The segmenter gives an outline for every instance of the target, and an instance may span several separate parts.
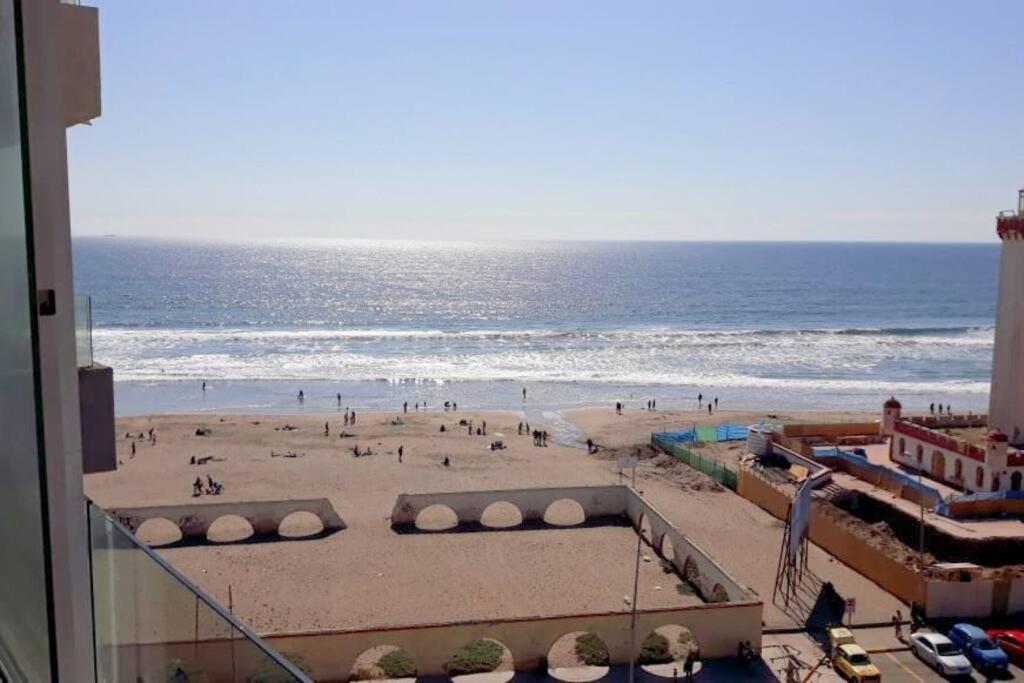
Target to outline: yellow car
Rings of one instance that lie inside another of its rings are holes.
[[[858,683],[879,683],[881,679],[881,674],[871,660],[867,652],[860,646],[854,643],[840,644],[833,653],[832,661],[834,670],[844,679]]]

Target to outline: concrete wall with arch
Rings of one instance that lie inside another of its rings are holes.
[[[479,523],[486,508],[496,502],[507,502],[518,508],[525,522],[542,521],[545,513],[552,504],[561,500],[575,501],[581,506],[587,518],[619,516],[625,513],[627,486],[583,486],[479,491],[400,494],[393,509],[391,521],[394,526],[414,525],[420,512],[434,505],[442,505],[454,511],[459,523]]]
[[[110,508],[107,512],[134,533],[149,519],[165,519],[176,525],[180,529],[183,539],[204,539],[211,526],[217,519],[227,516],[236,516],[247,520],[253,528],[254,535],[260,536],[276,534],[283,519],[296,512],[308,512],[319,518],[326,532],[345,529],[346,525],[327,498],[250,502],[240,503],[202,503],[182,505]]]
[[[734,603],[638,612],[636,647],[632,645],[630,612],[616,612],[502,620],[436,624],[399,628],[274,635],[264,638],[269,645],[279,651],[298,655],[313,671],[313,677],[319,681],[346,681],[359,655],[372,647],[390,645],[404,649],[415,662],[419,676],[445,674],[447,665],[457,651],[472,640],[488,638],[502,643],[511,652],[516,671],[530,671],[542,665],[554,643],[564,635],[575,632],[589,632],[601,638],[607,646],[612,664],[626,663],[638,653],[644,636],[662,626],[676,625],[685,627],[695,636],[704,658],[735,657],[740,641],[749,640],[755,648],[760,648],[762,607],[760,602]]]

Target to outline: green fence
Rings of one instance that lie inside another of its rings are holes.
[[[735,470],[714,459],[704,457],[690,450],[681,444],[664,442],[652,434],[652,444],[668,453],[689,466],[706,474],[726,487],[734,491],[737,489],[738,476]]]

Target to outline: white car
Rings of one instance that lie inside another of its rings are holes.
[[[915,655],[942,674],[949,677],[970,675],[972,671],[971,663],[964,655],[946,636],[936,633],[917,632],[910,636],[911,647]]]

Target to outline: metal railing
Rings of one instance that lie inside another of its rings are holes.
[[[74,299],[75,329],[77,367],[88,367],[94,364],[93,352],[93,342],[92,335],[93,329],[92,306],[92,298],[87,295],[76,295]]]
[[[89,500],[87,506],[90,543],[90,562],[94,612],[96,679],[101,683],[124,681],[160,681],[218,683],[310,683],[310,678],[293,663],[270,647],[139,540],[127,529]]]

